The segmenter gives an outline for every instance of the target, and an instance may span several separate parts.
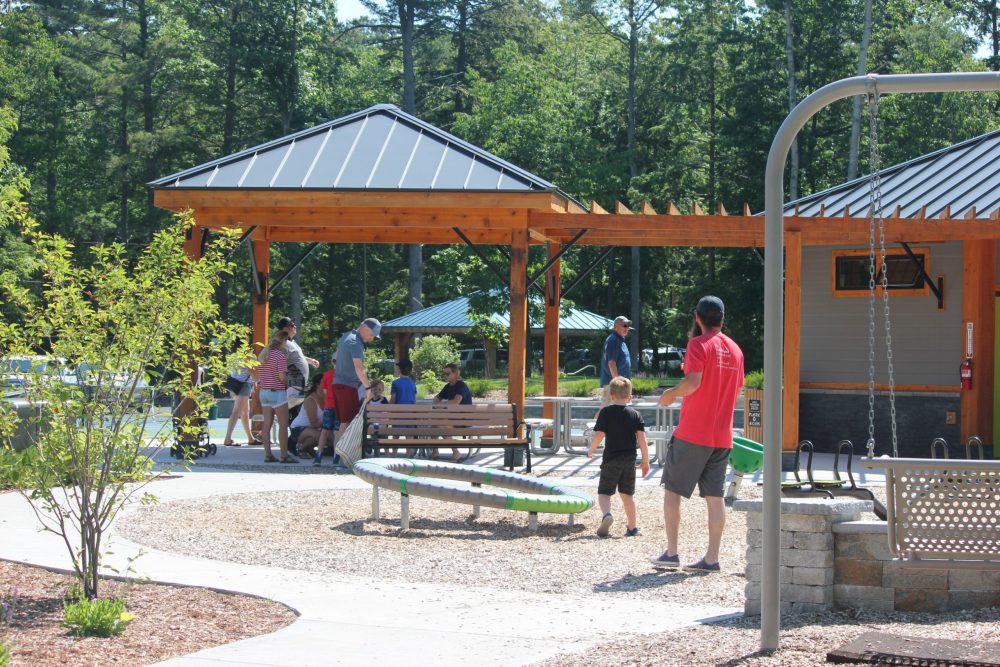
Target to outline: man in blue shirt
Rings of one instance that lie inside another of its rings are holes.
[[[631,366],[629,349],[625,338],[631,329],[631,320],[624,316],[619,316],[614,320],[613,331],[606,339],[603,346],[600,365],[600,385],[602,389],[601,407],[611,404],[610,394],[607,387],[612,379],[619,376],[629,378],[631,377]]]

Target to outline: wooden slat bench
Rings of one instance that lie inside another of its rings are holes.
[[[376,457],[381,449],[404,448],[478,448],[523,449],[525,453],[526,471],[531,472],[530,425],[522,423],[518,417],[516,405],[503,403],[482,403],[467,405],[444,403],[420,403],[405,405],[383,404],[368,404],[366,414],[366,446],[371,447]]]

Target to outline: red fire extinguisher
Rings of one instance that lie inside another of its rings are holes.
[[[967,357],[960,366],[961,389],[964,391],[973,389],[973,363],[971,357]]]

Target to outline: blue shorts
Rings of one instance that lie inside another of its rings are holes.
[[[252,394],[255,385],[252,382],[246,381],[236,396],[243,397],[250,397]]]
[[[259,396],[261,406],[272,409],[281,407],[287,404],[287,395],[286,390],[260,389]]]
[[[333,431],[339,429],[339,423],[336,418],[336,413],[335,408],[326,408],[323,410],[322,427],[323,430]]]

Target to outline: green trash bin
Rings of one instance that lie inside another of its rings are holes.
[[[219,409],[218,404],[213,404],[209,409],[207,418],[210,420],[218,419],[219,415]]]

